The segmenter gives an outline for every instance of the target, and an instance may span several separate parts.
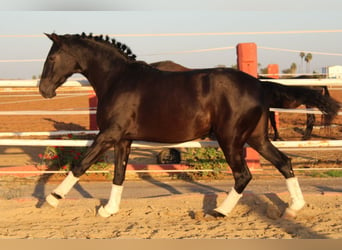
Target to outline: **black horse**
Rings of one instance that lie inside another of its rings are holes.
[[[114,146],[115,152],[115,169],[112,189],[108,203],[97,211],[101,216],[106,217],[118,212],[132,140],[140,140],[169,143],[176,143],[192,140],[214,132],[218,142],[233,173],[235,184],[228,196],[218,208],[210,212],[216,216],[225,216],[232,210],[242,195],[243,191],[252,178],[244,157],[244,146],[246,142],[266,159],[273,163],[285,178],[291,197],[291,204],[286,213],[294,215],[305,203],[296,177],[293,172],[290,159],[271,144],[267,134],[269,101],[266,91],[269,87],[255,78],[238,70],[217,68],[178,72],[169,72],[156,69],[144,62],[137,61],[128,47],[108,38],[83,35],[46,35],[54,42],[45,62],[39,87],[40,92],[44,98],[53,98],[56,94],[56,89],[60,86],[74,73],[81,73],[87,78],[94,89],[98,98],[97,123],[100,131],[79,165],[73,167],[65,179],[46,199],[50,205],[57,206],[59,199],[63,198],[86,171],[105,151]],[[337,114],[338,104],[333,99],[319,96],[317,103],[322,111],[329,114],[331,119]],[[311,98],[317,99],[317,94]],[[312,91],[308,89],[308,96]]]
[[[271,102],[270,107],[275,108],[296,108],[301,105],[305,105],[308,109],[316,106],[307,105],[307,102],[309,97],[305,97],[299,98],[295,101],[291,102],[287,101],[287,92],[292,88],[297,88],[298,91],[300,91],[300,86],[293,86],[293,87],[285,89],[285,92],[278,92],[280,93],[274,92],[273,94],[273,98]],[[316,119],[314,114],[307,113],[306,127],[303,134],[302,140],[307,140],[311,138],[313,127],[315,123]],[[284,140],[280,136],[277,126],[275,116],[275,112],[270,111],[270,122],[274,132],[273,140]],[[327,86],[310,86],[306,88],[308,88],[317,91],[321,94],[327,97],[330,97],[330,94],[328,90]],[[288,79],[313,79],[313,77],[303,75],[295,77]],[[328,119],[324,113],[322,119],[323,125],[327,125],[326,119]],[[272,78],[263,77],[259,77],[259,79],[267,79],[271,80]],[[306,91],[306,89],[303,90]]]
[[[150,64],[151,66],[163,71],[171,71],[175,72],[180,71],[188,71],[192,70],[192,69],[185,67],[179,64],[169,60],[165,60],[167,61],[162,61],[151,63]]]

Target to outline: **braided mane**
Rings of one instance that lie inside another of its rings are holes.
[[[127,46],[124,44],[119,42],[114,39],[109,39],[111,38],[107,35],[104,37],[103,35],[93,36],[92,32],[88,35],[87,36],[84,32],[80,35],[76,35],[76,36],[80,36],[83,39],[87,38],[92,40],[106,44],[115,48],[123,55],[130,60],[136,61],[136,55],[132,53],[131,49]]]

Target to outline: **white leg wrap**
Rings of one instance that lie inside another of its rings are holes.
[[[234,188],[231,189],[233,190],[231,190],[226,198],[220,206],[214,209],[217,212],[226,216],[231,212],[238,202],[242,196],[242,194],[238,194]]]
[[[67,176],[63,181],[52,193],[56,194],[62,198],[66,197],[65,196],[71,189],[76,183],[79,179],[80,178],[74,177],[74,176],[72,172],[70,171]],[[56,207],[57,207],[59,201],[60,200],[53,195],[51,194],[46,197],[46,200],[51,206]]]
[[[51,194],[49,194],[46,198],[46,202],[51,206],[55,208],[58,206],[59,201],[60,200]]]
[[[294,211],[298,211],[304,207],[305,203],[302,192],[299,185],[298,180],[296,177],[292,177],[294,178],[290,178],[286,179],[286,182],[288,190],[290,194],[291,199],[291,203],[289,207],[289,209]]]
[[[67,176],[63,181],[53,192],[59,195],[63,198],[71,189],[77,182],[80,179],[76,177],[75,178],[72,172],[70,171]]]
[[[102,205],[100,208],[98,212],[99,215],[106,218],[107,217],[109,217],[114,214],[118,212],[119,210],[121,199],[123,188],[123,186],[121,186],[113,184],[112,187],[112,188],[109,201],[108,202],[104,207]]]

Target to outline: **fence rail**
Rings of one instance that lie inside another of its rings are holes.
[[[285,85],[290,85],[295,86],[293,85],[304,86],[319,86],[338,87],[342,87],[342,79],[338,78],[334,79],[330,78],[324,78],[320,79],[315,79],[259,79],[262,81],[270,81],[279,83]],[[0,88],[7,87],[39,87],[39,79],[35,80],[0,80]],[[63,87],[89,87],[90,85],[87,80],[74,79],[66,81],[63,85]]]
[[[31,111],[0,111],[0,116],[9,116],[9,115],[13,116],[34,115],[34,116],[41,115],[85,115],[96,114],[96,110],[69,110],[51,111],[37,110],[33,110]],[[315,109],[288,109],[274,108],[270,108],[270,111],[282,112],[287,113],[302,113],[307,114],[305,113],[316,114],[321,114],[323,113],[319,110]],[[339,114],[337,115],[342,115],[342,111],[337,113]]]
[[[150,169],[146,170],[133,170],[127,169],[126,172],[131,173],[129,172],[138,173],[174,173],[195,172],[224,172],[231,173],[231,170],[227,169],[228,170],[224,170],[202,169],[183,169],[179,170],[175,169],[155,170]],[[64,174],[68,172],[61,170],[52,171],[48,170],[44,170],[20,171],[1,171],[0,169],[0,174]],[[341,170],[341,168],[293,168],[294,171],[322,171],[337,170]],[[87,173],[86,174],[111,173],[115,171],[113,170],[89,170],[85,172]],[[265,170],[263,169],[255,169],[252,171],[257,172],[262,172]]]
[[[48,139],[44,140],[36,139],[0,139],[0,146],[55,146],[78,147],[87,147],[91,145],[94,140],[58,140]],[[170,144],[171,143],[160,143],[141,141],[135,141],[131,144],[133,148],[189,148],[212,147],[220,147],[216,141],[191,141],[187,142]],[[274,141],[272,142],[276,147],[281,148],[318,148],[341,147],[342,150],[342,140],[313,140],[311,141]]]
[[[91,140],[45,140],[13,139],[0,139],[0,146],[62,146],[83,147],[90,146],[93,141]],[[277,147],[287,149],[288,151],[300,149],[301,150],[305,149],[314,150],[320,149],[325,150],[342,150],[342,140],[325,140],[321,141],[277,141],[271,142]],[[143,141],[134,141],[132,144],[132,148],[190,148],[213,147],[219,147],[217,141],[194,141],[172,144],[147,142]],[[212,169],[165,169],[159,170],[143,169],[141,170],[137,169],[130,169],[126,172],[139,173],[169,173],[192,172],[212,172],[217,171]],[[1,171],[0,169],[0,174],[56,174],[67,173],[63,170],[52,171],[46,170],[36,170],[32,171],[14,170],[9,170]],[[332,167],[334,168],[294,168],[295,171],[316,171],[337,170],[341,170],[341,168]],[[96,173],[110,173],[114,170],[91,170],[86,172],[89,174]],[[265,171],[261,168],[257,168],[252,171]],[[230,170],[224,170],[223,172],[230,172]],[[247,143],[245,146],[248,147]]]

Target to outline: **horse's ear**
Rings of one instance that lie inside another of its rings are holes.
[[[51,34],[44,33],[47,37],[55,43],[59,44],[61,43],[61,39],[60,38],[57,34],[53,33]]]

